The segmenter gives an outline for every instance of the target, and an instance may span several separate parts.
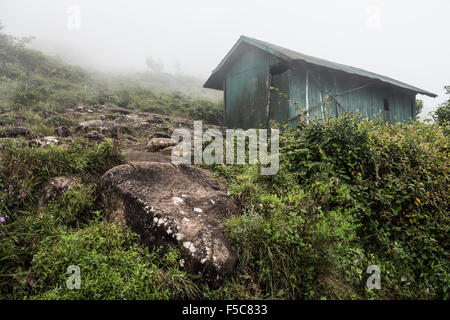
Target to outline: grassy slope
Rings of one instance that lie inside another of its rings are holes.
[[[94,186],[98,176],[124,160],[110,142],[95,147],[82,140],[74,140],[68,147],[30,148],[19,139],[3,142],[0,157],[0,216],[7,217],[0,225],[0,298],[96,299],[245,298],[316,299],[370,298],[404,298],[449,299],[448,244],[449,222],[448,210],[449,190],[448,138],[438,126],[417,123],[394,126],[345,118],[312,125],[301,124],[298,130],[285,133],[281,140],[280,173],[273,177],[260,177],[257,166],[212,166],[208,167],[228,180],[232,194],[240,204],[241,212],[226,222],[228,236],[240,258],[236,273],[217,290],[211,290],[194,276],[186,274],[178,266],[179,251],[144,250],[136,245],[136,236],[106,219],[107,213],[96,206]],[[48,109],[58,111],[79,104],[116,104],[124,107],[192,117],[220,123],[220,105],[213,100],[193,98],[179,93],[161,93],[147,89],[148,75],[140,75],[131,81],[92,74],[25,48],[18,42],[0,33],[0,108],[11,111],[7,117],[0,119],[2,128],[19,124],[31,127],[37,132],[50,134],[55,126],[70,120],[54,116],[44,122],[35,116]],[[81,182],[60,198],[44,206],[37,206],[43,187],[50,178],[62,175],[77,176]],[[82,290],[67,290],[65,269],[71,264],[79,265],[83,271]],[[382,289],[373,291],[366,288],[366,268],[373,263],[381,268]]]
[[[47,110],[62,111],[80,104],[92,105],[97,104],[106,104],[169,115],[182,116],[205,121],[219,125],[223,123],[223,106],[219,94],[206,89],[193,90],[192,86],[201,82],[197,79],[183,76],[145,73],[123,76],[114,76],[96,73],[89,73],[81,68],[68,65],[55,58],[46,56],[40,52],[26,48],[23,40],[14,38],[2,33],[0,28],[0,110],[18,110],[25,107],[36,112]],[[194,83],[191,85],[178,86],[182,82]],[[180,87],[179,91],[165,90],[175,87]]]

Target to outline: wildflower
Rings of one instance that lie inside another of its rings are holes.
[[[0,216],[0,222],[2,223],[6,221],[5,217]]]

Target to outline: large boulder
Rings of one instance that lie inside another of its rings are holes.
[[[213,285],[219,284],[224,275],[231,272],[235,267],[236,257],[224,236],[221,220],[237,208],[224,192],[220,191],[218,182],[210,177],[206,171],[183,164],[174,165],[170,163],[144,162],[136,162],[112,168],[104,174],[99,184],[99,191],[103,204],[109,211],[113,217],[126,224],[135,232],[139,234],[144,245],[180,245],[184,250],[184,258],[178,262],[188,271],[201,275]]]

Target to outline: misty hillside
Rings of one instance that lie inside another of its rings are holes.
[[[180,141],[171,137],[175,129],[183,129],[192,136],[194,120],[203,120],[204,128],[225,132],[221,94],[201,89],[202,81],[191,77],[154,72],[120,75],[91,72],[26,47],[27,39],[15,38],[0,32],[0,299],[49,300],[68,299],[180,299],[184,300],[243,299],[302,300],[351,299],[450,299],[449,250],[450,215],[449,100],[436,110],[436,123],[411,122],[392,124],[364,119],[356,114],[344,113],[338,118],[324,118],[315,122],[300,117],[296,128],[280,130],[279,172],[270,176],[260,175],[261,164],[209,164],[193,165],[174,163],[172,156],[193,150],[177,150]],[[380,270],[381,285],[369,281],[370,270]],[[72,276],[81,270],[81,281]]]
[[[221,124],[223,120],[221,94],[212,90],[202,88],[202,80],[187,76],[148,72],[139,74],[113,75],[96,72],[89,72],[79,67],[68,65],[58,58],[48,56],[38,51],[29,49],[25,46],[33,39],[27,38],[16,38],[0,32],[0,107],[4,109],[30,107],[35,111],[46,109],[50,110],[61,111],[65,108],[73,107],[79,104],[84,105],[107,104],[167,115],[178,115],[206,121],[210,123]]]

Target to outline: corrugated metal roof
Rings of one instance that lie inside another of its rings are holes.
[[[210,77],[204,85],[204,87],[214,89],[223,90],[222,86],[223,86],[222,82],[227,63],[229,59],[240,45],[244,42],[270,53],[285,61],[291,62],[298,61],[303,61],[311,64],[333,69],[368,78],[377,80],[421,94],[427,95],[431,97],[436,97],[438,95],[388,77],[358,68],[353,67],[310,56],[288,49],[266,42],[249,37],[241,36],[240,38],[212,73]]]

